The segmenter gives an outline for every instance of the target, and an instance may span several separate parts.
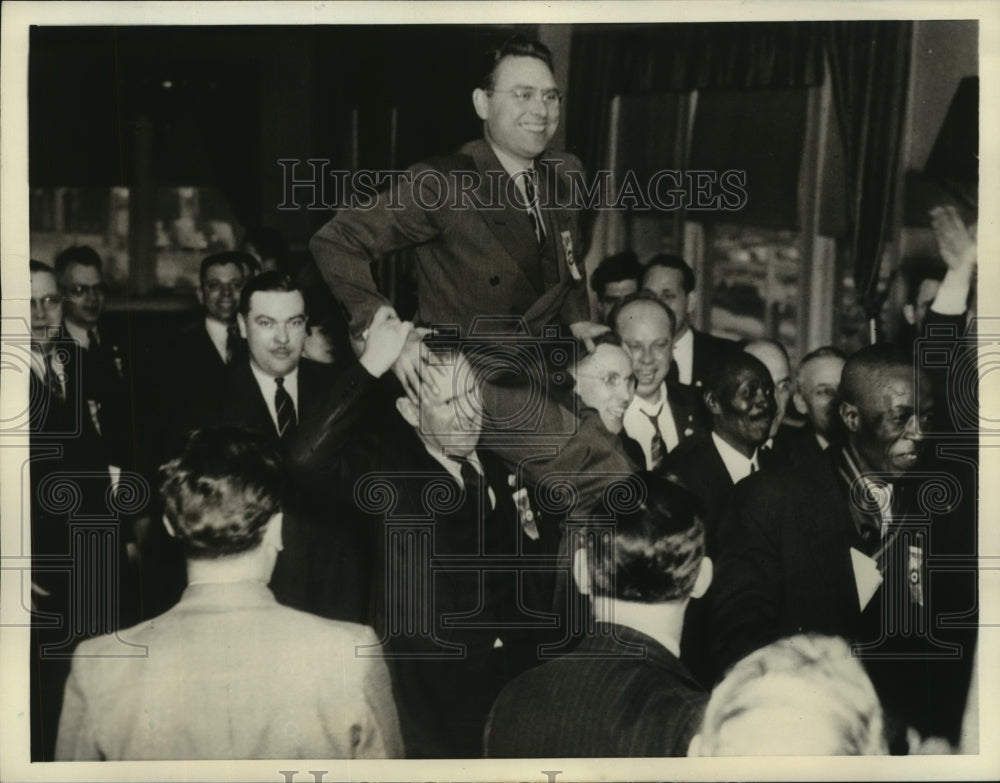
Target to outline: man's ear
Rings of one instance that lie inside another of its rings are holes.
[[[282,534],[283,518],[283,513],[279,511],[271,517],[267,524],[266,529],[262,543],[272,545],[279,553],[283,548],[283,538]]]
[[[176,538],[176,532],[174,528],[170,522],[167,516],[164,514],[162,517],[162,522],[170,537]]]
[[[912,326],[916,325],[916,315],[915,308],[913,304],[908,303],[903,306],[903,315],[908,324]]]
[[[587,551],[584,547],[576,550],[573,559],[573,573],[574,581],[581,595],[590,595],[591,591],[590,576],[587,560]]]
[[[800,415],[804,416],[808,416],[808,408],[804,398],[800,392],[796,390],[793,394],[793,403],[795,408]]]
[[[707,591],[712,581],[714,572],[714,567],[711,559],[704,555],[699,566],[699,571],[694,584],[691,594],[691,598],[701,598]]]
[[[484,121],[487,119],[489,112],[489,95],[481,88],[476,88],[472,94],[472,100],[477,116]]]
[[[419,428],[419,413],[416,405],[407,396],[403,396],[396,399],[395,406],[397,410],[403,418],[411,427]]]
[[[839,413],[842,420],[849,432],[858,432],[860,428],[860,415],[858,407],[852,403],[841,401],[839,408]]]
[[[239,327],[239,331],[242,338],[246,340],[247,336],[246,319],[242,313],[237,313],[237,322]]]
[[[709,390],[705,390],[703,393],[703,399],[706,407],[712,415],[721,415],[721,408],[717,400],[713,391]]]

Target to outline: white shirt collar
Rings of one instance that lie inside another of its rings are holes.
[[[750,460],[721,438],[718,434],[713,431],[712,438],[718,452],[734,484],[751,474],[755,470],[759,470],[759,465],[757,460],[758,454],[756,449]]]
[[[427,453],[437,461],[456,481],[465,490],[464,482],[461,475],[461,464],[456,458],[445,455],[442,451],[424,443]],[[481,476],[485,478],[485,472],[477,452],[474,450],[463,458],[469,462]],[[496,497],[493,489],[487,480],[487,489],[491,507],[496,508]]]
[[[274,376],[270,376],[258,368],[254,362],[250,360],[250,367],[260,389],[276,430],[278,426],[275,402],[275,394],[277,386]],[[300,412],[297,383],[298,367],[297,367],[284,377],[283,386],[290,396],[295,407],[296,421],[300,418]]]
[[[228,338],[228,325],[216,319],[206,316],[205,321],[205,327],[209,337],[221,358],[225,361]]]
[[[651,448],[654,431],[650,417],[656,415],[657,422],[664,444],[665,454],[672,450],[679,444],[679,437],[668,398],[665,381],[660,386],[659,393],[654,403],[647,402],[636,395],[625,412],[623,422],[626,433],[639,444],[643,451],[646,461],[647,469],[653,469]]]
[[[818,432],[814,431],[815,438],[820,446],[821,450],[826,451],[830,444],[829,440],[822,435]]]
[[[64,325],[69,336],[74,339],[77,343],[85,349],[89,349],[89,340],[88,329],[80,326],[67,320],[64,320]],[[97,334],[97,326],[90,328]],[[100,336],[98,333],[98,340],[100,340]]]
[[[693,367],[693,332],[689,327],[684,335],[676,340],[673,344],[673,359],[677,366],[678,372],[678,382],[686,385],[690,385],[692,381]]]

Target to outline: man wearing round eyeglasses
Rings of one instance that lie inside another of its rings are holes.
[[[370,209],[344,209],[314,236],[309,246],[328,285],[349,311],[351,333],[357,338],[386,299],[377,289],[370,271],[370,262],[398,249],[413,248],[417,258],[417,311],[413,319],[418,325],[441,324],[458,325],[467,336],[479,316],[501,316],[512,321],[508,328],[491,321],[491,328],[518,329],[520,317],[536,335],[547,324],[562,324],[592,349],[592,338],[608,328],[590,322],[578,209],[570,204],[570,173],[581,170],[576,157],[547,150],[561,116],[561,97],[553,75],[551,52],[541,44],[515,36],[488,54],[482,77],[472,95],[473,107],[483,123],[483,138],[464,145],[457,154],[413,166],[384,191]],[[411,390],[416,389],[423,368],[415,335],[394,366],[395,375]]]

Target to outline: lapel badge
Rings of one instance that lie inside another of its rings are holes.
[[[571,231],[563,229],[560,233],[565,255],[567,265],[574,280],[579,281],[583,279],[580,271],[575,261]]]

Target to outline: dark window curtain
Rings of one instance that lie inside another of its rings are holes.
[[[823,77],[822,23],[802,23],[619,25],[575,25],[572,39],[569,86],[567,100],[567,147],[579,156],[589,172],[603,166],[607,152],[610,106],[613,96],[638,93],[687,92],[692,90],[799,87],[819,85]]]
[[[844,163],[843,169],[848,213],[846,243],[853,267],[856,292],[869,320],[878,316],[877,291],[881,261],[888,231],[891,226],[909,72],[912,23],[893,21],[829,22],[824,31],[824,45],[829,66],[833,100]]]

